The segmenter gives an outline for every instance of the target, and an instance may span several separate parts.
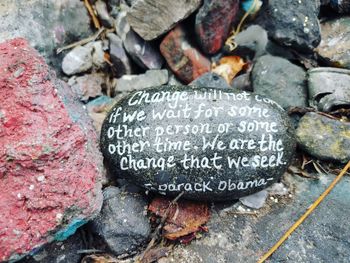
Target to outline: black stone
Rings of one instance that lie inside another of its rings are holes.
[[[185,198],[203,200],[218,200],[235,199],[262,190],[277,181],[286,169],[292,157],[295,145],[294,132],[284,111],[277,103],[252,93],[244,92],[239,93],[228,89],[218,89],[183,86],[162,86],[132,93],[116,104],[104,121],[101,133],[101,148],[108,166],[112,174],[125,178],[145,188],[169,195],[176,195],[183,191]],[[166,113],[163,119],[154,117]]]
[[[290,46],[302,52],[312,52],[313,49],[318,46],[321,40],[320,28],[318,19],[319,5],[318,1],[300,1],[278,0],[269,0],[267,4],[262,9],[260,13],[259,21],[263,27],[267,30],[270,37],[279,43],[284,46],[290,47]]]
[[[140,195],[123,192],[122,193],[118,187],[111,186],[104,189],[103,195],[104,197],[103,207],[100,213],[90,224],[91,229],[107,246],[115,255],[129,254],[133,254],[148,240],[150,233],[150,225],[146,215],[145,208],[147,204],[143,197]]]
[[[202,87],[217,88],[230,88],[230,87],[227,83],[224,78],[217,74],[215,73],[209,72],[202,75],[193,81],[188,85],[193,86]]]

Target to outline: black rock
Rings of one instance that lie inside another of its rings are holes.
[[[202,87],[217,88],[230,88],[230,87],[227,83],[224,78],[217,74],[215,73],[209,72],[202,75],[193,81],[188,85],[193,86]]]
[[[80,231],[79,231],[73,235],[66,240],[59,242],[55,242],[47,245],[41,249],[33,256],[29,256],[20,261],[19,263],[79,263],[81,259],[82,254],[77,253],[81,250],[85,249],[85,246],[83,242],[83,238]]]
[[[134,92],[116,104],[104,121],[101,133],[101,149],[112,174],[125,178],[145,188],[169,195],[176,195],[183,191],[186,198],[204,200],[221,200],[238,198],[261,190],[277,181],[286,169],[294,152],[295,141],[293,137],[294,132],[289,123],[289,119],[279,105],[271,100],[252,93],[243,92],[239,93],[228,89],[216,89],[185,86],[162,86],[140,91]]]
[[[319,159],[336,161],[345,163],[350,160],[350,124],[342,121],[332,119],[315,113],[310,112],[304,115],[301,119],[298,127],[296,131],[296,136],[299,146],[311,155]]]
[[[330,6],[336,11],[339,13],[343,14],[348,13],[350,12],[350,0],[331,0],[330,2]]]
[[[316,47],[317,47],[321,40],[320,28],[318,18],[317,16],[319,11],[319,3],[313,0],[307,1],[272,0],[269,0],[267,4],[263,6],[259,20],[264,28],[268,31],[269,36],[271,37],[283,46],[292,47],[302,52],[311,52]]]
[[[99,215],[91,223],[91,229],[97,236],[101,238],[114,255],[129,254],[133,254],[146,242],[149,237],[150,231],[150,225],[146,215],[145,207],[148,205],[141,195],[133,194],[122,192],[116,187],[111,186],[104,189],[104,200],[102,209]]]
[[[120,77],[126,74],[130,74],[132,73],[132,69],[131,62],[124,50],[122,40],[116,35],[110,32],[107,36],[109,40],[109,47],[110,57],[115,69],[117,78],[118,77]]]
[[[279,103],[283,108],[287,109],[291,107],[303,107],[307,106],[306,73],[301,67],[293,64],[286,59],[269,55],[259,57],[254,66],[251,75],[254,92],[272,99]]]

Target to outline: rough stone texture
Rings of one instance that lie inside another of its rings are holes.
[[[102,95],[102,87],[105,83],[105,79],[104,75],[96,73],[92,73],[94,74],[88,74],[81,76],[73,76],[73,77],[69,79],[68,84],[71,88],[72,90],[81,101],[87,101],[91,98],[94,98],[99,96]]]
[[[239,199],[242,204],[246,206],[254,209],[258,209],[262,208],[265,204],[268,194],[267,190],[263,190],[261,191],[248,196],[242,197]]]
[[[285,109],[296,106],[303,107],[307,106],[306,76],[305,72],[302,68],[295,65],[283,58],[267,55],[266,55],[259,58],[254,65],[252,72],[252,81],[254,92],[275,100],[278,103]]]
[[[262,7],[260,21],[263,26],[268,32],[269,36],[282,45],[294,48],[302,52],[311,52],[316,47],[317,47],[321,40],[320,32],[320,28],[317,16],[319,11],[319,6],[315,0],[305,1],[274,0],[269,0],[267,4]]]
[[[123,41],[124,46],[127,52],[135,62],[141,67],[145,69],[161,69],[162,65],[164,64],[164,60],[159,51],[154,44],[150,42],[143,39],[132,30],[126,19],[127,11],[120,11],[118,15],[116,22],[116,29],[117,33]]]
[[[317,108],[321,111],[331,111],[341,107],[345,108],[350,106],[350,91],[349,87],[350,79],[350,70],[334,68],[329,68],[323,67],[321,68],[315,68],[308,71],[308,90],[310,106]]]
[[[77,252],[86,248],[83,242],[83,237],[79,231],[76,233],[64,241],[54,242],[45,246],[33,256],[28,256],[19,262],[20,263],[79,263],[83,255]]]
[[[237,13],[239,4],[239,0],[218,0],[214,1],[210,0],[204,0],[203,3],[196,16],[195,29],[197,36],[198,41],[203,51],[208,54],[214,54],[218,52],[222,47],[229,34],[231,29],[232,23]]]
[[[142,196],[135,194],[123,193],[116,187],[111,186],[104,189],[104,203],[100,214],[91,223],[92,231],[101,238],[115,255],[128,254],[133,254],[148,240],[150,233],[150,225],[146,216],[146,210],[147,204]]]
[[[92,66],[93,62],[92,61],[91,49],[83,46],[78,46],[73,49],[63,58],[62,65],[62,71],[67,75],[72,75],[88,71]]]
[[[187,84],[210,70],[211,66],[210,61],[197,50],[189,40],[189,37],[183,26],[179,25],[169,33],[163,40],[160,46],[160,50],[162,54],[165,58],[169,66],[178,78]]]
[[[230,87],[227,83],[224,78],[217,74],[215,73],[209,72],[202,75],[193,81],[188,85],[193,86],[202,87],[219,88],[230,88]]]
[[[95,6],[98,17],[99,17],[102,24],[103,25],[109,28],[112,28],[113,26],[113,18],[110,16],[108,11],[106,2],[101,0],[97,0],[95,4],[94,6]]]
[[[350,53],[348,52],[350,44],[350,17],[342,17],[342,18],[326,21],[321,24],[321,30],[322,40],[317,50],[318,54],[331,64],[338,67],[342,67],[350,69]]]
[[[147,88],[154,86],[159,86],[167,83],[168,81],[168,71],[166,70],[149,70],[144,73],[145,74],[133,75],[125,75],[120,78],[116,80],[116,86],[115,88],[116,92],[129,92],[137,90],[139,90]]]
[[[128,21],[131,26],[143,39],[148,40],[152,40],[156,38],[165,33],[175,26],[178,22],[186,18],[198,8],[201,4],[201,0],[179,0],[175,1],[171,0],[165,0],[161,1],[153,0],[138,0],[132,7],[127,17]]]
[[[107,36],[109,40],[109,50],[111,61],[113,64],[115,71],[117,77],[120,77],[126,74],[130,74],[132,73],[132,69],[131,62],[124,49],[123,44],[123,43],[120,37],[110,32]]]
[[[51,65],[55,65],[55,69],[59,70],[61,58],[55,54],[55,49],[61,47],[92,35],[93,33],[90,27],[90,18],[82,1],[76,0],[48,0],[43,2],[43,0],[14,0],[12,1],[0,1],[0,37],[1,41],[18,37],[24,37],[28,39],[31,45],[37,49],[46,59]]]
[[[87,115],[68,87],[56,78],[35,50],[29,47],[29,43],[22,39],[16,39],[0,44],[0,186],[1,190],[0,207],[0,261],[10,259],[15,260],[53,240],[62,240],[74,233],[76,229],[98,213],[102,202],[101,187],[102,159],[96,143],[96,134]]]
[[[311,155],[322,160],[332,160],[346,163],[346,162],[350,160],[350,123],[343,122],[336,120],[314,113],[306,113],[301,119],[298,127],[296,131],[296,135],[299,146]]]
[[[223,263],[229,262],[242,263],[254,263],[271,248],[319,196],[334,179],[333,175],[321,175],[319,180],[312,180],[296,176],[287,176],[286,179],[294,190],[292,198],[283,199],[276,203],[268,200],[268,207],[260,210],[257,216],[247,215],[233,215],[229,213],[221,216],[221,210],[218,204],[208,224],[209,232],[203,238],[196,240],[185,246],[176,246],[171,256],[161,262],[164,263],[178,262],[189,263],[210,263],[214,262]],[[270,263],[284,262],[288,263],[303,262],[313,263],[326,262],[348,262],[350,257],[349,243],[350,239],[348,224],[338,222],[347,222],[350,211],[350,178],[346,175],[335,188],[317,208],[269,259]]]
[[[263,102],[260,96],[246,92],[238,93],[229,89],[215,89],[184,86],[162,86],[132,93],[114,106],[103,124],[101,132],[101,148],[111,175],[121,177],[147,189],[169,195],[176,195],[185,190],[184,198],[203,200],[217,200],[234,199],[262,190],[277,181],[286,169],[294,152],[295,143],[294,132],[284,111],[278,104],[268,99]],[[219,132],[219,124],[222,128],[224,123],[230,123],[227,131]],[[216,115],[210,115],[210,111],[216,107],[218,112]],[[274,123],[275,129],[269,130],[269,123]],[[251,138],[250,147],[246,146]],[[248,132],[244,127],[251,127]],[[148,102],[151,98],[154,102]],[[261,115],[262,110],[265,114]]]
[[[105,41],[98,41],[90,42],[84,46],[91,49],[92,57],[92,62],[94,67],[98,69],[103,67],[106,66],[106,61],[104,57],[105,55],[105,51],[109,50],[108,49],[108,40],[103,40]]]

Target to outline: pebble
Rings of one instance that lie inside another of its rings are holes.
[[[81,101],[86,102],[91,98],[94,98],[102,95],[102,87],[105,83],[105,78],[103,74],[93,73],[91,74],[86,74],[82,76],[74,76],[69,79],[68,84]]]
[[[261,208],[265,205],[268,194],[269,193],[265,190],[263,190],[261,191],[248,196],[242,197],[239,199],[242,204],[250,208],[256,209],[260,209]]]
[[[310,106],[314,107],[320,111],[328,112],[342,107],[346,108],[350,106],[350,91],[349,87],[350,79],[350,70],[345,69],[333,68],[329,68],[324,67],[320,68],[315,68],[308,71],[308,90]]]
[[[254,65],[251,76],[254,92],[272,99],[279,103],[283,108],[287,109],[291,107],[307,107],[306,73],[303,68],[295,65],[283,58],[269,55],[265,55],[257,59]]]
[[[252,93],[236,92],[231,89],[220,89],[183,86],[162,86],[134,92],[127,96],[113,107],[102,126],[101,135],[101,149],[112,176],[124,178],[148,190],[155,191],[166,195],[175,196],[184,190],[184,198],[200,200],[232,200],[260,191],[276,182],[285,171],[294,153],[295,142],[294,132],[284,111],[276,102]]]
[[[91,49],[83,46],[77,46],[66,54],[62,62],[62,70],[65,74],[70,76],[76,74],[85,72],[91,69],[92,65],[92,60]]]
[[[92,232],[105,243],[113,254],[118,256],[125,254],[132,255],[148,240],[151,230],[149,222],[146,216],[146,210],[147,204],[142,196],[135,194],[130,194],[125,192],[121,192],[117,187],[109,186],[103,190],[104,201],[101,212],[90,224]]]
[[[160,1],[154,0],[139,0],[134,4],[132,6],[130,12],[128,12],[128,22],[136,33],[146,40],[153,40],[173,28],[176,24],[190,15],[200,6],[202,0],[179,0],[175,1],[171,0],[164,0]]]
[[[93,121],[94,126],[97,132],[100,134],[101,127],[103,122],[109,111],[114,105],[116,102],[115,100],[107,96],[101,96],[97,98],[88,102],[86,106],[88,114]]]
[[[164,57],[167,63],[170,68],[179,79],[185,83],[189,83],[203,74],[210,71],[211,65],[210,61],[202,54],[196,48],[190,41],[190,37],[183,26],[180,25],[168,33],[161,43],[160,48],[161,53]]]
[[[203,3],[196,16],[195,26],[195,30],[198,41],[201,47],[202,51],[208,54],[214,54],[218,52],[222,47],[230,32],[233,20],[234,20],[238,11],[239,0],[218,0],[214,1],[210,0],[204,0]]]
[[[99,1],[96,1],[95,6],[94,4],[98,16],[103,26],[109,28],[113,27],[114,22],[112,17],[110,16],[108,11],[106,2],[101,0],[97,0]]]
[[[319,114],[310,112],[305,114],[300,121],[296,133],[297,142],[301,148],[311,155],[321,160],[330,160],[345,163],[350,160],[350,124],[345,122],[328,118]]]

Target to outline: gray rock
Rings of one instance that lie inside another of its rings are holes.
[[[126,0],[126,1],[129,6],[133,6],[138,0]]]
[[[296,133],[297,141],[300,147],[311,155],[322,160],[330,160],[342,162],[344,163],[350,160],[350,123],[343,122],[336,120],[314,113],[306,113],[300,120]]]
[[[93,66],[97,68],[97,69],[102,68],[106,65],[106,62],[104,57],[105,53],[108,49],[108,41],[106,40],[104,41],[96,41],[88,43],[85,47],[90,48],[92,51],[92,58]]]
[[[250,78],[251,74],[249,73],[245,73],[235,77],[232,81],[231,83],[231,87],[238,90],[253,91],[253,90]]]
[[[131,29],[128,23],[126,18],[127,12],[125,11],[119,13],[117,19],[116,24],[116,28],[118,35],[122,38],[125,50],[126,50],[136,64],[145,69],[161,69],[162,65],[164,64],[164,60],[159,51],[154,45],[153,43],[144,40]]]
[[[130,11],[127,16],[129,23],[136,33],[138,33],[143,39],[148,40],[152,40],[156,38],[165,33],[171,29],[180,21],[186,18],[192,13],[200,6],[201,2],[200,0],[179,0],[175,1],[171,0],[165,0],[161,1],[153,0],[138,0],[132,7]]]
[[[266,55],[259,58],[254,65],[252,72],[252,81],[254,92],[275,100],[278,103],[285,109],[296,106],[301,107],[307,106],[306,76],[305,72],[302,68],[295,65],[283,58],[267,55]]]
[[[242,204],[250,208],[256,209],[260,209],[261,208],[265,205],[267,197],[268,197],[268,193],[265,189],[261,191],[248,196],[242,197],[239,199]]]
[[[229,213],[224,216],[220,216],[220,208],[214,208],[218,213],[213,212],[210,220],[207,225],[210,230],[204,238],[198,239],[185,246],[181,245],[175,247],[171,254],[163,263],[179,262],[192,263],[232,262],[239,263],[256,263],[260,257],[272,247],[281,237],[299,218],[307,209],[313,201],[317,199],[335,177],[333,176],[320,175],[320,180],[312,180],[295,176],[284,177],[295,191],[292,198],[284,199],[287,201],[275,203],[268,201],[268,206],[254,216],[248,214],[244,215],[233,215]],[[338,222],[347,222],[350,211],[350,179],[347,175],[342,180],[317,208],[282,245],[272,256],[268,261],[272,263],[284,262],[288,263],[305,262],[309,263],[332,262],[349,262],[350,252],[348,248],[350,241],[349,228],[348,224]]]
[[[77,77],[78,76],[74,76],[69,79],[68,84],[80,100],[85,102],[89,100],[90,98],[94,98],[99,96],[102,95],[102,87],[105,83],[105,78],[103,74],[93,73]]]
[[[109,40],[109,45],[110,57],[116,72],[116,77],[120,77],[126,74],[130,74],[132,73],[132,69],[131,62],[125,51],[123,47],[123,43],[120,37],[110,32],[107,36]]]
[[[326,21],[321,24],[321,30],[322,40],[317,50],[318,54],[326,60],[330,64],[334,66],[347,68],[350,69],[350,53],[348,52],[350,44],[350,17],[342,17],[342,18]]]
[[[62,64],[62,68],[63,72],[67,75],[72,75],[80,73],[85,72],[91,69],[92,65],[92,59],[91,50],[92,49],[81,46],[77,46],[68,53],[67,53],[63,59]]]
[[[103,240],[114,255],[129,254],[133,254],[148,240],[150,233],[150,225],[146,213],[147,204],[141,195],[123,193],[116,187],[111,186],[104,189],[104,201],[101,213],[98,217],[91,222],[91,228],[93,232]]]
[[[252,93],[243,92],[239,93],[228,89],[218,89],[183,86],[162,86],[134,92],[116,104],[106,118],[101,131],[101,148],[111,174],[128,180],[146,189],[169,195],[176,195],[184,190],[186,198],[202,200],[217,200],[234,199],[260,191],[276,182],[286,169],[293,154],[295,145],[294,132],[284,111],[277,103]]]
[[[0,1],[0,15],[1,19],[0,26],[0,39],[3,41],[8,39],[12,39],[16,37],[23,37],[29,40],[32,46],[42,54],[50,65],[54,65],[56,70],[59,71],[62,58],[54,53],[56,49],[92,35],[93,33],[90,27],[90,18],[82,1],[76,0],[48,0],[43,2],[42,0],[29,0],[25,1],[19,0],[11,1]]]
[[[116,89],[115,87],[116,92],[129,92],[137,90],[139,90],[147,88],[154,86],[159,86],[167,83],[168,81],[168,71],[166,70],[149,70],[144,73],[145,74],[133,75],[125,75],[122,77],[116,80]]]
[[[176,86],[180,85],[184,85],[183,84],[175,75],[170,72],[167,73],[170,74],[168,83],[166,84]]]
[[[350,79],[350,70],[334,68],[315,68],[308,71],[308,88],[309,100],[310,106],[314,106],[316,108],[321,111],[331,111],[340,107],[350,107],[350,91],[349,87]]]
[[[202,75],[193,81],[188,85],[193,86],[201,87],[220,88],[230,88],[230,87],[227,83],[224,78],[222,78],[219,74],[209,72]]]
[[[269,36],[271,37],[283,46],[289,46],[302,52],[310,52],[319,44],[321,39],[319,22],[317,17],[319,10],[319,4],[316,0],[304,1],[272,0],[269,0],[267,4],[263,6],[262,10],[260,11],[261,15],[260,20],[263,26],[268,32]]]
[[[268,191],[270,195],[273,195],[284,196],[289,194],[288,188],[282,183],[276,183],[274,184],[266,190]]]
[[[29,256],[18,262],[21,263],[37,263],[35,262],[44,263],[79,263],[81,259],[82,254],[77,253],[81,250],[85,249],[85,246],[83,242],[83,237],[79,231],[64,241],[51,243],[45,246],[38,252],[32,257]]]
[[[110,28],[113,27],[113,19],[109,14],[109,13],[107,9],[107,5],[104,1],[100,0],[97,0],[95,4],[95,8],[99,18],[102,24],[103,25]]]

